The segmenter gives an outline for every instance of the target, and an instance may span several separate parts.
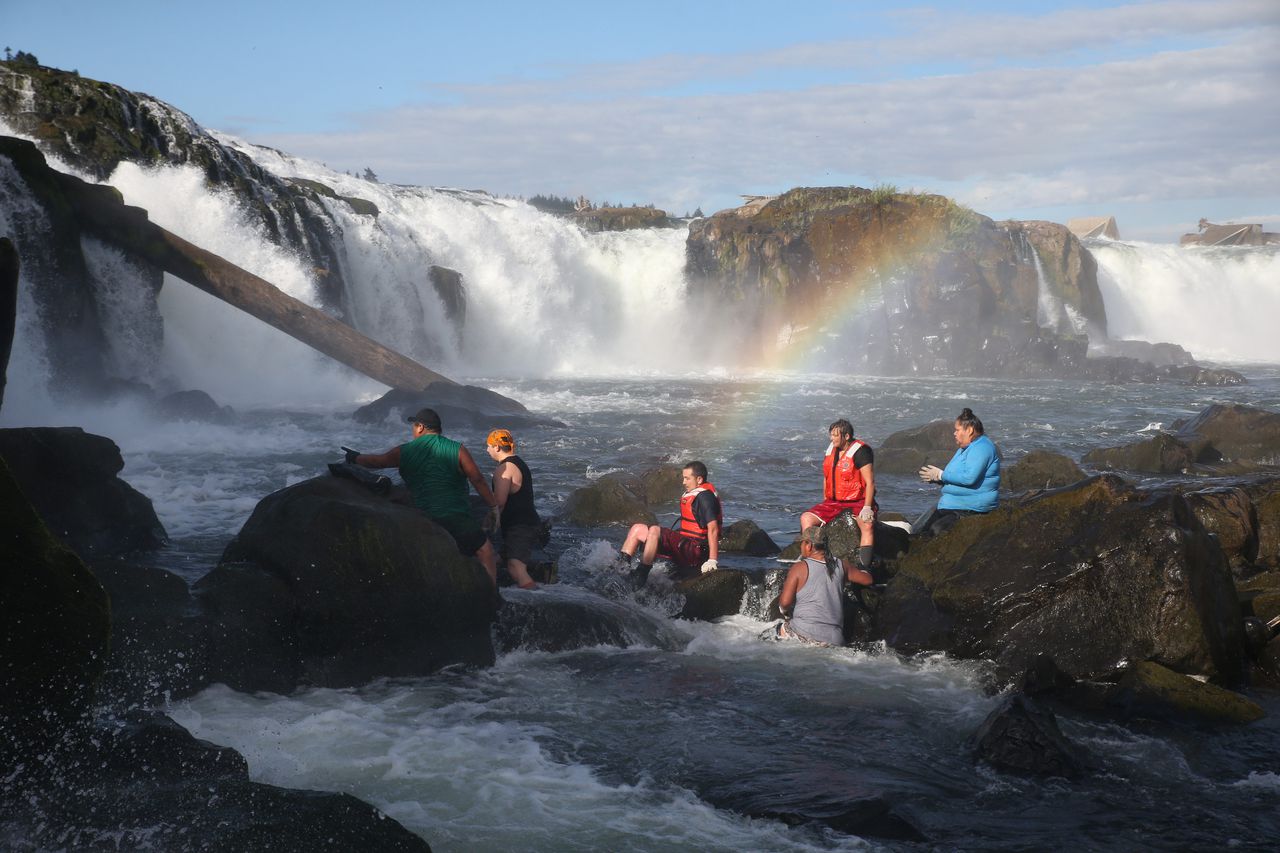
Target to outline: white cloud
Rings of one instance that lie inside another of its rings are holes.
[[[1280,78],[1280,3],[1243,1],[1234,3],[1154,2],[1095,12],[1069,11],[1040,18],[928,19],[912,37],[874,46],[876,52],[918,57],[1040,56],[1095,49],[1101,45],[1212,32],[1219,37],[1201,46],[1091,62],[984,67],[941,76],[893,78],[717,95],[645,95],[693,75],[737,74],[790,63],[817,63],[872,53],[870,45],[806,45],[752,56],[669,58],[590,69],[555,80],[453,89],[455,99],[360,116],[357,129],[346,133],[271,136],[260,141],[333,164],[370,165],[387,180],[477,187],[512,193],[556,192],[617,201],[654,201],[673,210],[727,205],[741,192],[772,191],[798,185],[882,180],[923,188],[965,186],[961,197],[979,209],[1012,209],[1071,204],[1103,208],[1116,203],[1216,197],[1257,198],[1267,207],[1280,197],[1280,113],[1274,106],[1274,86]]]

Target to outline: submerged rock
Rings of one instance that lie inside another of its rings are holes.
[[[261,690],[287,692],[302,684],[336,687],[358,685],[380,677],[426,675],[453,663],[491,664],[494,656],[488,630],[495,613],[495,594],[482,566],[473,558],[460,556],[452,537],[418,510],[389,502],[348,480],[321,476],[284,489],[263,499],[223,555],[220,565],[195,584],[200,604],[209,619],[208,677],[244,691]]]
[[[1227,684],[1238,683],[1242,675],[1243,641],[1233,582],[1222,553],[1181,496],[1171,491],[1143,492],[1108,474],[1066,488],[1003,504],[991,513],[963,518],[946,534],[914,544],[885,591],[876,615],[876,634],[900,651],[941,650],[962,658],[988,658],[1009,674],[1022,672],[1039,653],[1049,654],[1063,670],[1076,678],[1099,678],[1112,671],[1117,660],[1153,660],[1185,673],[1208,676]]]
[[[219,405],[208,393],[200,390],[187,390],[168,394],[156,402],[156,409],[162,418],[173,421],[190,421],[220,424],[227,424],[235,421],[235,412],[231,407]]]
[[[1053,713],[1022,693],[1015,693],[1006,697],[987,717],[970,740],[976,758],[1000,770],[1037,776],[1077,778],[1083,774],[1085,766],[1079,749],[1064,737]]]
[[[684,641],[671,627],[667,620],[645,609],[606,599],[578,589],[559,587],[533,591],[509,590],[504,593],[495,634],[499,651],[506,653],[519,649],[547,652],[556,652],[603,645],[624,648],[637,645],[673,650],[682,646]]]
[[[763,583],[763,574],[756,575],[736,570],[720,569],[677,582],[675,589],[684,596],[685,602],[679,616],[686,619],[709,621],[741,612],[743,599],[749,585]]]
[[[153,549],[165,543],[166,535],[150,500],[117,476],[125,465],[118,446],[109,438],[90,434],[77,427],[0,429],[0,456],[7,460],[14,476],[28,500],[56,536],[87,560]]]

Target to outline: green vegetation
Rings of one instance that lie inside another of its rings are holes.
[[[871,189],[868,199],[872,204],[878,207],[882,206],[895,198],[898,194],[898,189],[894,184],[882,183]]]

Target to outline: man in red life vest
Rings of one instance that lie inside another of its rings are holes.
[[[670,529],[638,523],[631,527],[620,551],[623,560],[629,564],[639,546],[644,545],[641,561],[631,575],[634,586],[638,589],[644,586],[653,563],[660,556],[673,560],[677,568],[677,576],[683,578],[696,574],[697,568],[706,573],[717,568],[718,544],[722,520],[722,508],[714,486],[707,481],[708,473],[706,466],[700,460],[687,463],[682,470],[682,481],[685,491],[680,500],[680,517],[676,526]]]
[[[840,419],[829,426],[830,442],[822,463],[824,479],[823,501],[801,514],[801,530],[827,523],[846,510],[852,512],[860,531],[860,542],[855,567],[850,570],[849,577],[853,582],[868,585],[874,582],[870,573],[874,540],[874,523],[878,507],[875,502],[875,487],[872,448],[864,442],[855,439],[853,427],[848,420]]]

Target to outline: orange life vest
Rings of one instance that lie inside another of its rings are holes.
[[[680,500],[680,515],[678,531],[682,536],[705,542],[709,537],[706,528],[699,525],[693,510],[694,502],[703,491],[708,491],[715,495],[717,489],[707,481],[683,494]],[[719,504],[717,495],[717,521],[722,521],[722,508]]]
[[[859,448],[867,445],[856,438],[833,465],[833,459],[836,455],[835,444],[829,445],[823,462],[824,486],[824,499],[845,502],[854,502],[863,500],[865,492],[865,483],[854,461],[854,455]]]

